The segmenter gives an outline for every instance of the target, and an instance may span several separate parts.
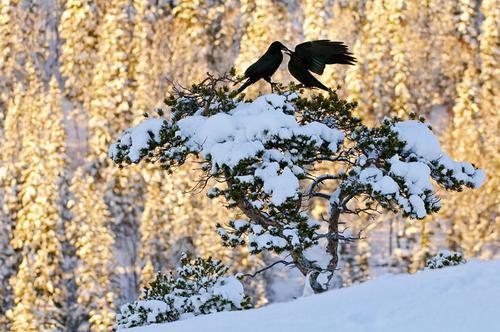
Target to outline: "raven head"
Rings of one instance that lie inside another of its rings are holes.
[[[270,45],[269,50],[276,51],[286,51],[284,52],[290,55],[291,53],[291,51],[284,45],[279,41],[275,41]]]

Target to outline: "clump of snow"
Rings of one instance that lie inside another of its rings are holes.
[[[270,332],[283,331],[292,332],[315,331],[331,331],[354,332],[368,331],[381,332],[418,332],[422,331],[435,332],[451,331],[458,332],[483,331],[495,331],[500,303],[500,261],[471,261],[466,264],[445,269],[421,271],[413,275],[388,275],[346,288],[329,291],[321,294],[301,298],[292,302],[275,304],[253,310],[219,313],[167,324],[159,324],[125,330],[129,332],[196,331],[213,332],[228,331],[251,332]]]
[[[150,140],[154,140],[159,144],[160,140],[159,132],[166,120],[161,119],[148,119],[125,131],[118,142],[111,144],[108,154],[110,158],[114,159],[117,154],[117,149],[118,145],[129,145],[135,147],[129,151],[128,155],[132,162],[137,162],[141,155],[141,151],[147,148]]]
[[[251,232],[248,237],[249,246],[250,252],[260,251],[264,249],[269,249],[275,247],[283,249],[287,247],[288,243],[285,239],[279,236],[271,235],[268,230],[259,225],[251,225]]]
[[[243,286],[237,278],[233,276],[221,277],[214,286],[212,290],[214,296],[218,296],[221,298],[225,299],[235,306],[235,307],[239,309],[241,308],[241,304],[244,300],[244,291]]]
[[[290,169],[291,168],[286,167],[281,171],[278,162],[271,162],[255,171],[255,176],[263,180],[264,184],[264,191],[269,194],[272,194],[271,202],[276,205],[281,205],[289,198],[295,198],[299,189],[299,182],[297,178]]]
[[[395,194],[399,191],[399,187],[395,181],[391,177],[382,174],[384,173],[379,169],[375,167],[371,167],[364,169],[360,172],[359,177],[360,182],[364,184],[371,184],[374,191],[379,193],[383,195]]]
[[[426,262],[426,266],[430,269],[438,269],[450,266],[453,266],[461,264],[465,264],[465,260],[462,254],[458,252],[453,252],[446,250],[441,250],[438,254],[431,258]]]
[[[405,150],[423,158],[427,160],[436,160],[441,156],[442,152],[439,142],[437,138],[426,124],[415,120],[409,120],[396,123],[392,128],[398,133],[399,139],[406,142]]]
[[[443,154],[438,160],[439,165],[443,166],[445,170],[451,170],[454,178],[460,181],[469,182],[473,184],[473,188],[479,188],[483,183],[486,177],[486,173],[480,169],[475,169],[470,163],[464,162],[457,162],[451,159],[447,154],[443,153]]]
[[[451,171],[451,176],[457,180],[472,184],[474,188],[479,188],[485,180],[485,172],[474,168],[470,163],[454,161],[442,150],[437,137],[433,133],[427,124],[414,120],[409,120],[396,123],[393,126],[393,130],[397,133],[400,140],[405,142],[404,152],[414,156],[426,162],[435,162],[439,165],[444,167],[444,171]]]
[[[162,321],[160,317],[165,314],[170,310],[169,305],[163,301],[157,300],[141,300],[135,302],[132,304],[125,304],[120,307],[120,317],[124,317],[123,318],[120,325],[123,327],[127,327],[141,325],[137,323],[143,322],[145,325],[161,321]]]

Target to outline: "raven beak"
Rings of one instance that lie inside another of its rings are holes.
[[[286,47],[284,45],[283,50],[286,54],[291,55],[292,53],[292,51]]]

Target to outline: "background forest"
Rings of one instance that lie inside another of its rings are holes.
[[[448,196],[442,191],[445,209],[436,216],[411,222],[391,214],[356,220],[354,232],[361,232],[367,239],[343,245],[337,285],[346,286],[384,272],[413,272],[423,267],[426,258],[444,248],[460,251],[468,258],[489,259],[500,256],[499,180],[496,174],[500,169],[499,135],[500,71],[500,0],[353,1],[347,0],[240,1],[70,0],[0,0],[0,242],[0,331],[110,331],[117,307],[136,298],[138,290],[158,271],[175,267],[183,251],[219,258],[237,272],[254,272],[271,258],[222,247],[215,233],[215,223],[231,217],[222,205],[193,190],[197,165],[193,163],[171,175],[151,167],[117,169],[107,157],[108,147],[123,130],[143,119],[142,114],[159,106],[174,82],[186,86],[203,79],[207,72],[222,73],[234,66],[239,74],[265,51],[271,42],[278,39],[290,48],[301,41],[325,38],[346,42],[359,61],[352,67],[333,66],[321,79],[327,86],[338,86],[341,97],[359,101],[358,114],[368,121],[378,121],[388,114],[405,116],[412,112],[425,116],[433,125],[453,159],[469,161],[486,170],[488,178],[480,190]],[[257,305],[290,299],[300,294],[300,281],[297,274],[278,268],[246,283]],[[257,84],[248,89],[247,97],[270,92],[267,84]],[[291,79],[283,67],[274,79],[286,83]],[[314,211],[319,217],[325,208],[317,206]]]

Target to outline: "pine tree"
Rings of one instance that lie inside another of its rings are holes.
[[[483,121],[485,128],[485,137],[489,143],[486,143],[484,147],[493,162],[490,169],[491,172],[496,172],[499,166],[497,157],[498,152],[496,146],[497,140],[497,131],[500,125],[498,116],[496,112],[500,106],[500,71],[498,67],[498,63],[500,59],[500,50],[499,46],[500,42],[500,8],[498,0],[483,0],[481,6],[481,11],[484,16],[481,27],[481,34],[479,38],[480,46],[480,59],[481,65],[480,80],[481,86],[480,99],[481,110]],[[498,188],[498,185],[493,185],[493,188]],[[496,177],[490,180],[495,182]]]
[[[93,76],[89,117],[89,150],[87,160],[91,163],[98,162],[92,167],[97,167],[97,173],[91,176],[98,176],[102,182],[94,187],[100,192],[109,212],[110,223],[106,225],[113,232],[114,242],[114,250],[124,252],[117,256],[117,266],[110,277],[115,285],[120,285],[121,291],[116,300],[118,304],[135,298],[139,283],[137,267],[137,249],[139,216],[142,209],[142,179],[138,172],[131,170],[123,172],[108,168],[106,160],[108,147],[111,137],[131,123],[132,119],[135,88],[134,81],[133,28],[132,7],[128,0],[116,0],[108,3],[102,21],[102,28],[98,37],[98,51]],[[78,193],[87,197],[91,193]],[[90,223],[93,219],[86,219],[85,222]]]
[[[390,110],[391,102],[390,95],[391,97],[390,89],[386,83],[391,81],[392,78],[387,69],[391,62],[391,57],[390,52],[391,44],[387,42],[388,12],[383,1],[374,1],[367,4],[367,9],[366,22],[361,33],[361,38],[355,47],[354,52],[365,55],[360,60],[353,70],[361,72],[353,75],[359,78],[363,77],[362,81],[364,86],[356,89],[362,94],[359,112],[363,113],[365,118],[381,118]],[[353,76],[352,72],[349,76]]]
[[[23,138],[29,133],[26,124],[27,113],[23,111],[26,106],[27,97],[22,84],[17,83],[14,89],[14,95],[10,101],[7,108],[8,111],[5,122],[5,143],[3,147],[1,155],[2,165],[0,169],[0,223],[2,230],[0,244],[1,248],[0,253],[1,268],[0,281],[1,285],[0,296],[1,294],[2,319],[0,319],[0,327],[4,330],[10,330],[10,320],[4,315],[13,307],[13,297],[12,290],[9,280],[16,271],[20,262],[18,253],[13,250],[11,243],[13,230],[20,204],[19,193],[21,178],[21,169],[20,154],[23,144]]]
[[[172,11],[172,15],[170,19],[174,29],[173,34],[169,36],[171,48],[171,64],[168,73],[169,78],[183,85],[198,81],[208,71],[207,57],[209,45],[206,33],[206,29],[208,25],[207,19],[208,3],[202,0],[183,0],[173,7]]]
[[[73,199],[68,203],[73,215],[71,222],[67,223],[66,231],[67,237],[76,249],[77,264],[74,272],[78,289],[77,291],[78,313],[82,320],[80,329],[92,331],[108,331],[114,325],[115,310],[114,301],[115,297],[110,278],[114,268],[114,255],[112,250],[114,241],[113,235],[110,231],[109,222],[110,214],[99,191],[99,184],[102,179],[95,164],[88,163],[85,168],[81,168],[75,172],[70,190],[73,194]]]
[[[11,314],[13,331],[22,331],[60,329],[64,323],[65,290],[62,281],[64,277],[62,268],[63,256],[61,245],[64,235],[60,207],[60,185],[65,163],[64,154],[65,135],[62,125],[62,111],[60,107],[55,80],[51,82],[51,88],[46,98],[41,82],[29,61],[26,68],[29,85],[28,95],[23,111],[30,115],[25,120],[32,132],[26,139],[21,155],[21,161],[24,165],[21,175],[21,181],[19,194],[21,206],[16,218],[12,241],[13,248],[19,251],[22,259],[17,275],[10,279],[14,294],[14,306]],[[43,128],[42,123],[50,127]],[[51,155],[50,161],[45,157]]]
[[[232,80],[227,77],[217,78],[209,77],[201,85],[193,85],[189,94],[170,95],[166,102],[171,108],[172,120],[149,119],[123,133],[119,141],[110,147],[110,156],[117,164],[159,161],[166,171],[182,165],[192,155],[203,157],[200,181],[214,177],[219,184],[208,192],[210,198],[225,198],[228,207],[237,209],[249,219],[234,219],[225,224],[218,224],[217,229],[224,245],[235,247],[246,245],[252,254],[270,251],[279,254],[287,251],[292,262],[278,261],[285,265],[294,264],[307,279],[307,283],[316,293],[327,289],[339,262],[339,242],[354,241],[359,237],[348,233],[341,215],[368,213],[380,207],[393,212],[401,212],[403,216],[421,219],[439,210],[440,206],[432,179],[446,189],[460,191],[463,187],[478,188],[484,180],[484,172],[467,163],[455,162],[442,151],[437,138],[423,119],[402,121],[388,118],[379,126],[371,128],[361,124],[361,120],[352,116],[353,103],[342,102],[332,90],[327,96],[315,95],[310,98],[292,97],[286,92],[271,103],[264,95],[251,104],[233,100],[226,86]],[[307,198],[325,200],[329,206],[327,216],[320,221],[309,219],[311,204],[303,205]],[[305,172],[321,161],[345,163],[338,173],[317,175]],[[270,118],[281,117],[284,124],[270,127],[246,127],[248,121],[267,123],[269,112],[276,112]],[[318,261],[306,256],[305,250],[320,244],[319,249],[325,252],[328,261]],[[262,145],[241,155],[240,148],[248,146],[244,139],[253,142],[256,137],[260,138]],[[229,126],[224,133],[211,131],[214,127],[227,125],[229,116],[234,127]],[[336,184],[334,191],[322,185],[326,180]],[[195,113],[200,109],[209,110],[207,116],[201,118]],[[319,136],[310,127],[329,133]],[[359,196],[359,203],[349,201]],[[248,109],[254,110],[249,120]],[[201,146],[200,141],[207,142]]]
[[[221,74],[230,70],[237,56],[238,44],[242,18],[240,14],[240,1],[233,0],[227,1],[218,0],[208,7],[207,15],[208,27],[206,32],[208,39],[208,44],[212,46],[207,51],[207,64],[209,72]]]
[[[361,57],[362,53],[357,53],[355,49],[355,44],[359,37],[360,32],[362,29],[362,24],[365,20],[365,9],[366,3],[361,1],[360,2],[345,0],[340,1],[334,1],[332,6],[329,1],[325,1],[325,8],[322,10],[328,15],[331,11],[331,15],[322,27],[317,27],[326,32],[329,39],[343,41],[354,53],[356,57]],[[348,84],[353,83],[352,79],[346,77],[354,70],[353,66],[327,66],[325,73],[326,76],[324,82],[329,86],[333,88],[341,87],[338,91],[339,95],[352,98],[346,91]]]
[[[92,87],[89,114],[89,155],[99,159],[107,158],[107,146],[111,141],[113,134],[123,129],[125,124],[130,123],[132,114],[131,110],[133,93],[131,86],[132,81],[130,64],[130,56],[132,40],[132,27],[129,15],[129,2],[122,0],[114,0],[109,3],[104,15],[101,30],[98,36],[98,51],[93,73]]]
[[[322,1],[308,0],[304,0],[302,4],[304,15],[304,21],[303,26],[304,36],[305,40],[327,39],[327,32],[326,28],[328,19],[329,11],[328,1],[324,0]]]
[[[395,114],[402,116],[416,111],[412,95],[409,88],[412,84],[410,79],[412,76],[410,72],[411,60],[408,55],[408,49],[407,45],[411,44],[414,39],[413,32],[410,28],[411,24],[408,17],[408,6],[406,2],[402,0],[388,0],[386,5],[388,18],[387,34],[390,38],[391,48],[390,53],[392,58],[391,65],[392,69],[390,74],[393,78],[391,81],[391,88],[394,90],[391,92],[392,108]]]
[[[133,106],[136,116],[148,112],[156,103],[156,94],[154,90],[154,81],[157,79],[151,74],[152,60],[152,40],[154,31],[153,26],[155,18],[154,14],[148,5],[148,1],[144,0],[135,0],[134,5],[136,11],[134,20],[135,20],[133,35],[133,44],[131,52],[132,62],[132,74],[135,86],[136,86],[134,95]]]
[[[15,61],[16,39],[18,37],[18,28],[16,23],[15,16],[17,1],[1,1],[0,6],[0,71],[2,74],[0,77],[0,138],[3,138],[2,130],[6,115],[8,101],[11,97],[13,90]]]
[[[176,265],[169,254],[170,246],[170,239],[173,235],[171,231],[173,226],[174,221],[171,212],[174,209],[177,202],[172,202],[173,194],[165,190],[164,187],[172,183],[171,180],[164,184],[161,174],[158,170],[153,169],[145,174],[145,181],[147,182],[145,204],[143,213],[141,219],[139,231],[141,236],[140,241],[139,257],[141,260],[141,285],[146,287],[153,278],[156,272],[165,270]]]
[[[97,42],[98,14],[98,9],[94,1],[80,0],[67,0],[64,4],[64,10],[61,16],[59,26],[60,37],[64,41],[61,46],[60,67],[61,73],[65,79],[65,92],[68,97],[73,100],[82,102],[92,83],[92,70],[94,65]]]

